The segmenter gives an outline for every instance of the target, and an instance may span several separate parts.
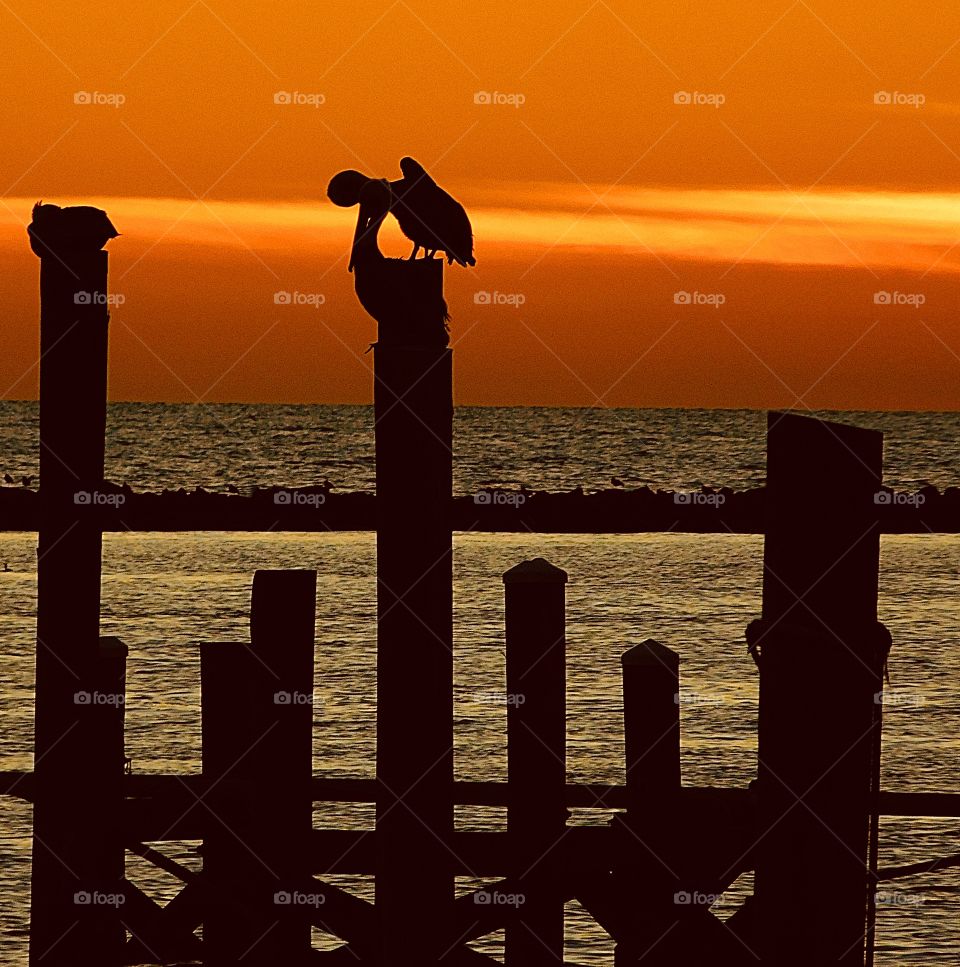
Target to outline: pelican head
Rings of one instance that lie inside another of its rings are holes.
[[[349,169],[340,172],[333,177],[329,183],[327,191],[328,198],[336,205],[340,207],[351,207],[359,203],[361,190],[372,179],[358,171]]]

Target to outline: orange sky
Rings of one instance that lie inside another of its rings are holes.
[[[0,251],[7,315],[0,339],[0,388],[8,399],[35,395],[37,263],[22,232],[33,200],[100,204],[124,235],[110,243],[112,290],[124,300],[112,313],[111,393],[114,399],[369,401],[371,322],[356,303],[345,266],[355,213],[332,207],[323,196],[328,178],[345,166],[396,178],[398,158],[410,153],[467,206],[474,220],[478,266],[446,272],[460,403],[956,408],[960,358],[957,287],[960,263],[960,8],[924,13],[895,3],[589,3],[440,5],[414,2],[332,4],[217,2],[113,3],[91,9],[12,0],[0,4],[3,149],[0,159]],[[382,239],[389,254],[406,254],[407,244],[392,225]],[[276,292],[299,293],[302,304],[277,305]],[[275,104],[279,92],[297,92],[306,103]]]

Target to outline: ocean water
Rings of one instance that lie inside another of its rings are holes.
[[[685,783],[743,786],[755,775],[757,676],[742,631],[760,609],[762,538],[746,535],[572,535],[464,534],[455,540],[456,768],[459,779],[497,779],[506,777],[505,709],[486,700],[504,685],[502,572],[519,561],[539,555],[568,570],[568,768],[570,781],[620,782],[624,778],[619,655],[642,639],[655,636],[682,656],[683,775]],[[129,644],[127,738],[135,772],[199,771],[199,641],[245,637],[251,577],[258,567],[313,567],[318,573],[314,766],[317,775],[373,777],[375,739],[375,546],[373,534],[106,534],[102,630]],[[748,486],[763,479],[763,414],[683,411],[477,410],[457,413],[458,490],[493,482],[555,488],[603,486],[613,473],[630,483],[685,487],[703,483]],[[372,488],[371,410],[361,407],[178,407],[129,405],[111,409],[110,474],[139,487],[315,482],[326,477],[343,488]],[[947,535],[886,536],[882,543],[881,618],[892,630],[891,688],[897,699],[885,712],[883,786],[897,790],[958,791],[956,764],[960,750],[960,538]],[[2,611],[0,615],[0,769],[30,768],[36,575],[34,534],[4,533],[0,535]],[[878,967],[960,963],[960,876],[948,871],[891,884],[878,915]],[[870,419],[889,430],[889,480],[901,486],[957,483],[957,420],[952,416],[883,413]],[[0,964],[25,964],[28,920],[30,806],[0,796]],[[882,823],[881,868],[958,852],[960,820],[895,820]],[[4,473],[30,474],[37,414],[32,404],[5,404]],[[566,958],[584,965],[610,964],[611,942],[575,904],[569,905]],[[369,806],[317,806],[316,826],[369,828]],[[175,895],[177,883],[136,858],[128,859],[129,877],[162,900]],[[504,819],[500,810],[474,810],[459,817],[462,824],[497,829]],[[200,866],[194,843],[166,843],[162,849],[195,869]],[[746,877],[717,906],[724,918],[751,888]],[[361,877],[336,881],[370,897],[372,885]],[[606,823],[605,812],[579,810],[575,822]],[[496,954],[496,937],[476,946]],[[222,427],[227,416],[235,423],[232,437]],[[335,945],[318,934],[317,946]]]
[[[455,412],[455,493],[467,494],[485,486],[528,487],[547,490],[604,489],[615,475],[627,485],[683,489],[724,485],[739,489],[761,485],[765,476],[765,412],[749,410],[458,407]],[[339,490],[374,490],[372,407],[341,405],[175,404],[117,403],[108,408],[107,477],[139,489],[206,487],[303,486],[329,480]],[[941,488],[960,483],[960,413],[811,413],[811,414],[886,431],[885,480],[897,489],[915,489],[927,481]],[[6,472],[16,480],[37,474],[38,408],[35,402],[0,401],[0,477]]]

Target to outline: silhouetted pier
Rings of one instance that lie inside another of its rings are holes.
[[[453,774],[452,353],[434,337],[407,343],[398,332],[375,349],[378,628],[376,780],[336,779],[311,775],[316,574],[310,570],[258,571],[252,576],[249,640],[200,644],[201,774],[126,775],[123,743],[126,646],[99,634],[101,536],[99,521],[73,495],[102,489],[108,317],[104,308],[74,309],[77,286],[106,292],[107,255],[99,250],[41,254],[41,486],[35,771],[0,774],[0,790],[35,804],[30,963],[52,965],[200,962],[210,965],[491,964],[468,943],[502,928],[509,967],[564,964],[564,904],[575,898],[616,941],[615,965],[866,965],[872,961],[874,891],[880,881],[925,869],[876,870],[879,816],[960,816],[960,794],[886,793],[879,788],[883,671],[891,639],[876,617],[882,435],[786,413],[769,416],[763,607],[745,633],[760,674],[758,779],[747,788],[684,787],[680,767],[683,660],[665,644],[648,638],[626,647],[623,656],[625,785],[566,782],[565,583],[578,579],[542,559],[519,562],[503,575],[506,660],[507,707],[508,781],[456,782]],[[374,830],[313,829],[310,809],[318,801],[376,804]],[[181,880],[178,896],[162,905],[125,878],[126,851]],[[506,806],[506,832],[466,832],[454,827],[454,806],[461,804]],[[755,870],[755,895],[724,923],[699,898],[717,896]],[[203,871],[193,873],[149,844],[182,839],[202,840]],[[364,901],[328,881],[340,873],[375,877],[375,903]],[[410,269],[431,305],[442,303],[442,266]],[[618,810],[591,826],[569,826],[568,809]],[[313,927],[344,941],[336,951],[320,953],[310,946]],[[495,877],[495,883],[456,897],[454,878]]]

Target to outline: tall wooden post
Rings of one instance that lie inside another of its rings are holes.
[[[380,965],[431,964],[437,964],[453,945],[453,861],[446,845],[453,829],[453,686],[452,617],[452,352],[445,347],[387,343],[382,340],[374,348],[377,515],[377,779],[379,785],[376,824],[378,865],[375,886]],[[442,302],[442,265],[437,260],[433,285]],[[415,263],[419,279],[426,262]]]
[[[104,239],[72,238],[70,247],[58,246],[52,230],[45,243],[34,234],[34,249],[40,256],[40,522],[38,548],[37,652],[35,698],[35,788],[30,955],[31,963],[53,967],[83,963],[95,947],[103,920],[103,903],[83,900],[102,893],[98,852],[104,789],[93,781],[102,752],[90,738],[95,729],[88,705],[78,704],[77,693],[92,692],[98,655],[101,563],[101,533],[91,511],[103,479],[107,372],[107,253],[99,250]]]
[[[874,496],[882,483],[882,433],[783,413],[770,413],[768,421],[768,471],[762,619],[748,628],[748,639],[758,654],[760,685],[758,781],[761,817],[756,876],[760,952],[763,964],[793,967],[821,964],[862,965],[864,961],[869,830],[872,807],[875,710],[889,638],[877,621],[879,534]]]
[[[564,963],[564,901],[556,892],[556,852],[566,827],[565,789],[566,779],[566,721],[565,572],[541,558],[519,564],[504,573],[505,596],[509,806],[508,829],[514,843],[515,887],[521,902],[505,929],[505,962],[508,967],[555,967]]]

